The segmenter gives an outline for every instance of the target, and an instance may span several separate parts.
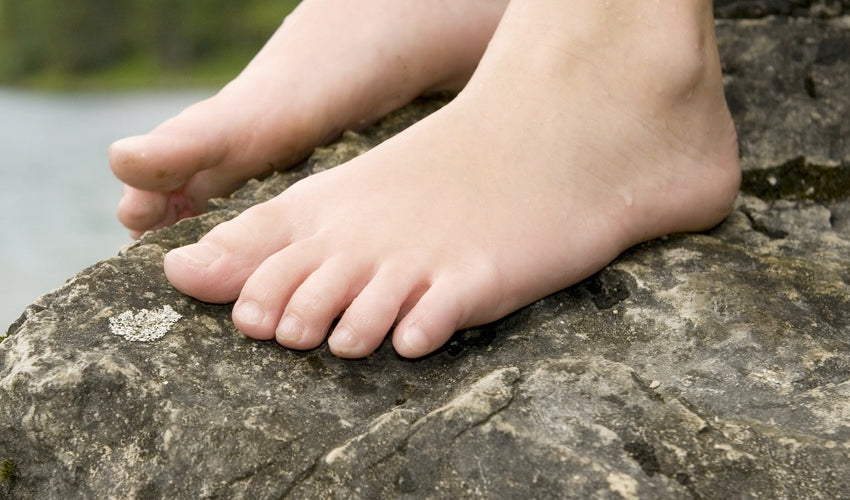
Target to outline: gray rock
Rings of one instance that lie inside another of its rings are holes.
[[[768,16],[807,16],[823,18],[836,17],[850,12],[850,1],[846,0],[714,0],[714,7],[716,18],[762,18]]]
[[[739,133],[743,165],[746,170],[773,167],[804,156],[808,163],[829,167],[850,164],[850,122],[847,118],[846,107],[850,66],[850,16],[826,21],[803,18],[772,18],[755,21],[722,21],[718,23],[718,35],[727,92],[727,100],[735,118]]]
[[[166,250],[193,240],[246,207],[273,196],[298,179],[360,153],[439,106],[443,100],[421,100],[362,134],[348,133],[295,170],[250,183],[228,200],[217,200],[209,213],[152,234],[72,278],[64,287],[37,300],[14,325],[0,347],[0,497],[17,498],[421,498],[725,498],[850,498],[850,148],[847,144],[850,106],[850,19],[768,19],[718,23],[728,94],[741,134],[745,182],[736,210],[722,225],[704,234],[674,235],[635,247],[590,279],[541,300],[494,324],[458,332],[442,350],[420,361],[402,360],[387,345],[366,360],[343,362],[323,348],[301,353],[242,337],[229,321],[230,307],[199,303],[174,291],[162,276],[161,259]]]

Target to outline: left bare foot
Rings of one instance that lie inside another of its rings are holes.
[[[395,323],[393,345],[401,356],[420,357],[438,348],[458,329],[489,322],[593,274],[631,245],[669,233],[704,230],[720,222],[732,208],[740,178],[735,130],[724,100],[710,1],[686,0],[675,5],[637,0],[596,1],[513,0],[471,83],[451,104],[380,146],[342,166],[303,180],[275,198],[214,229],[198,243],[172,251],[165,258],[165,274],[178,289],[203,301],[236,302],[232,316],[238,328],[254,339],[275,339],[290,348],[307,349],[320,345],[334,319],[341,317],[328,341],[331,352],[342,357],[364,357],[375,350]]]
[[[449,2],[414,0],[304,0],[242,73],[215,96],[190,107],[147,134],[116,141],[110,148],[110,163],[115,175],[126,183],[117,216],[136,238],[145,231],[171,225],[179,219],[203,212],[209,199],[230,194],[248,179],[289,167],[309,154],[312,149],[345,129],[363,127],[428,90],[460,89],[473,72],[503,12],[508,0],[454,0]]]

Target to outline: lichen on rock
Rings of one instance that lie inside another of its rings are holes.
[[[182,316],[166,304],[162,309],[142,309],[134,313],[130,310],[125,311],[118,315],[109,318],[109,328],[112,333],[134,342],[149,342],[161,339]]]

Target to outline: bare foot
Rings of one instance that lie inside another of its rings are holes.
[[[307,349],[319,346],[335,318],[341,317],[327,344],[340,357],[363,357],[377,348],[394,324],[393,345],[401,356],[418,357],[437,349],[458,329],[489,322],[593,274],[630,246],[668,233],[709,229],[728,214],[736,197],[740,176],[734,127],[724,99],[710,1],[684,0],[675,5],[641,0],[513,0],[471,82],[453,102],[396,137],[344,165],[303,180],[279,196],[213,229],[199,243],[170,252],[165,258],[165,274],[178,289],[203,301],[235,302],[233,318],[238,328],[254,339],[275,339],[290,348]]]
[[[362,2],[307,0],[294,11],[242,74],[214,97],[192,106],[146,135],[119,140],[110,147],[110,162],[115,175],[126,183],[117,216],[136,238],[145,231],[168,225],[183,217],[203,212],[209,198],[229,194],[248,179],[297,163],[315,147],[346,129],[360,127],[405,104],[426,90],[459,89],[472,74],[501,16],[507,0],[424,1],[420,0],[370,0]]]

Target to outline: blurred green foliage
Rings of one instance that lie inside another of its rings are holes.
[[[220,85],[236,75],[265,42],[285,17],[298,4],[296,0],[0,0],[0,84],[48,87],[107,87]]]

